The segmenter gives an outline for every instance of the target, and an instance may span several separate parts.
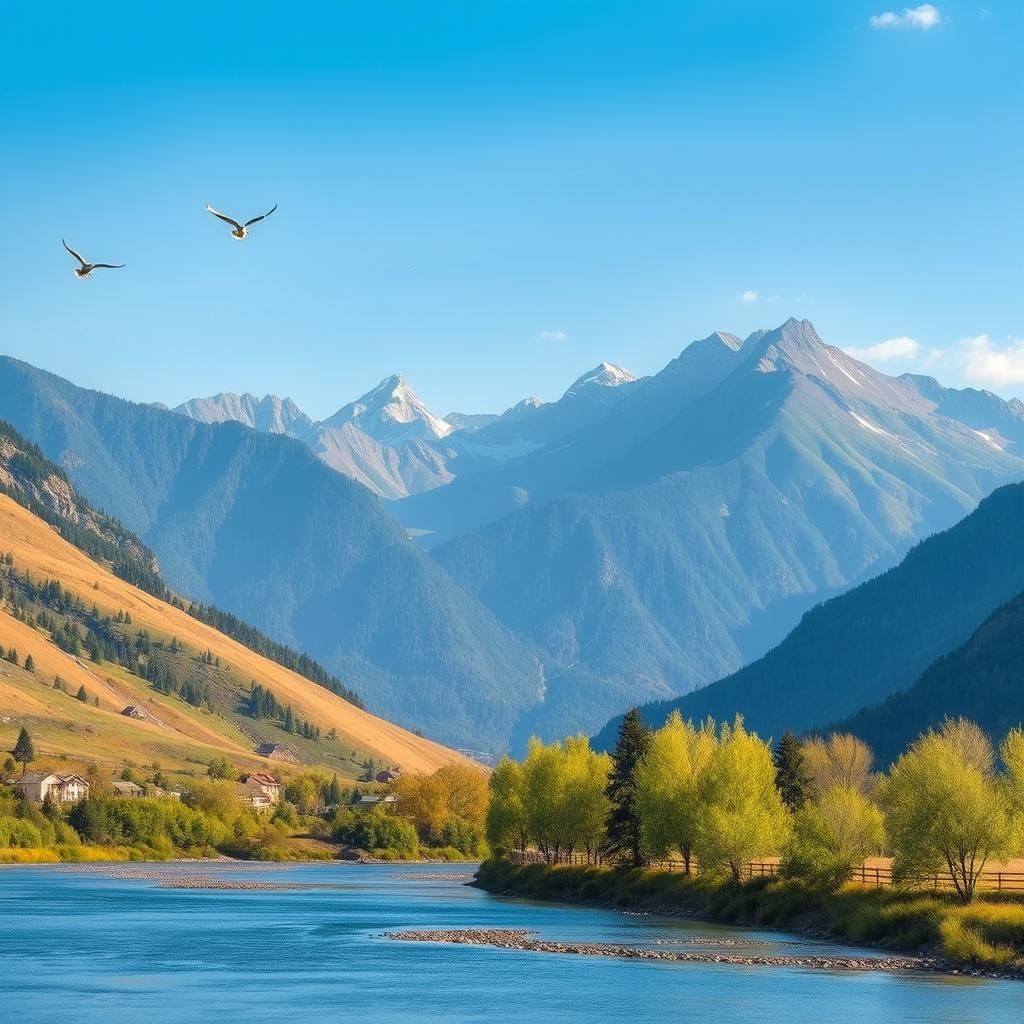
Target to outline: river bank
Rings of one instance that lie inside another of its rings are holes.
[[[477,945],[510,950],[694,964],[724,964],[736,966],[795,967],[822,970],[946,973],[960,973],[946,962],[926,957],[858,957],[831,955],[784,955],[780,954],[668,950],[600,943],[575,943],[535,939],[528,929],[455,929],[387,933],[387,937],[396,941],[433,942],[462,945]]]
[[[777,879],[757,879],[744,883],[688,876],[678,872],[539,865],[516,865],[497,857],[483,863],[472,885],[494,894],[603,907],[628,912],[677,916],[738,925],[783,930],[865,946],[915,954],[943,961],[950,969],[979,976],[1024,979],[1024,903],[1010,899],[978,901],[966,907],[941,894],[848,886],[834,893],[815,891],[794,882]]]

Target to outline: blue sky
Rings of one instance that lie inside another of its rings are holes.
[[[102,4],[0,3],[0,181],[6,201],[0,240],[0,349],[91,386],[140,400],[178,401],[223,390],[288,393],[314,416],[322,416],[399,370],[437,412],[500,410],[527,394],[555,398],[577,375],[604,358],[648,374],[715,328],[741,333],[806,315],[829,342],[856,349],[889,371],[926,367],[944,380],[1024,395],[1024,198],[1024,87],[1019,65],[1024,6],[1015,0],[897,6],[885,1],[684,2],[529,0],[427,4],[397,0],[159,5],[108,1]],[[205,201],[243,218],[281,206],[241,244],[203,211]],[[92,259],[129,265],[76,281],[61,236]]]

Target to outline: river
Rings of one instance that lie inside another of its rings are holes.
[[[776,933],[494,897],[462,884],[465,868],[345,865],[141,865],[161,877],[191,875],[310,886],[286,891],[161,889],[156,878],[114,878],[109,874],[139,866],[104,865],[0,868],[0,1019],[21,1024],[263,1024],[344,1024],[473,1024],[556,1024],[573,1021],[601,1024],[786,1022],[1001,1024],[1024,1017],[1024,983],[905,974],[827,972],[794,968],[683,964],[581,957],[464,946],[396,942],[382,937],[386,930],[481,928],[533,928],[545,939],[653,945],[724,942],[765,943],[756,952],[809,952],[808,940]],[[814,942],[814,953],[852,952],[834,943]]]

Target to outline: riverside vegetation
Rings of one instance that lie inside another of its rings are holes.
[[[477,860],[487,851],[483,831],[489,791],[483,771],[452,762],[427,775],[398,776],[390,786],[349,784],[317,771],[300,771],[284,779],[283,795],[270,811],[259,811],[248,803],[239,785],[240,771],[224,757],[211,760],[205,778],[166,772],[158,764],[125,767],[120,779],[141,786],[144,797],[118,797],[111,780],[94,764],[80,770],[90,786],[88,798],[66,806],[48,798],[40,805],[19,797],[10,785],[18,774],[17,762],[66,773],[74,767],[66,762],[36,761],[31,736],[23,729],[13,750],[0,767],[0,863],[197,858],[225,856],[257,860],[324,860],[351,856],[384,860]],[[394,804],[360,804],[360,798],[368,794],[382,798],[391,790],[398,798]],[[181,790],[180,799],[172,799],[166,788],[173,784]]]
[[[635,709],[624,718],[613,755],[595,753],[583,737],[548,745],[533,740],[522,763],[503,758],[492,775],[486,837],[497,855],[483,865],[476,882],[485,889],[545,899],[595,902],[650,911],[691,913],[728,921],[815,929],[849,940],[933,952],[959,962],[1012,969],[1024,968],[1024,894],[994,893],[986,889],[986,871],[1024,852],[1024,731],[1011,730],[997,750],[974,723],[954,719],[919,737],[885,773],[875,772],[871,749],[851,735],[803,739],[787,733],[774,749],[742,724],[688,723],[676,712],[659,731],[648,730]],[[891,856],[893,888],[869,888],[853,880],[866,857]],[[773,878],[748,878],[750,862],[768,860]],[[522,863],[530,850],[541,863]],[[667,857],[678,870],[664,870]]]

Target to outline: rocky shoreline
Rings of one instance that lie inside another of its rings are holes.
[[[597,943],[570,943],[536,939],[532,931],[524,929],[455,929],[397,932],[387,933],[386,937],[392,940],[473,945],[509,950],[698,964],[721,964],[743,966],[786,967],[840,971],[912,972],[939,974],[971,974],[975,972],[960,970],[941,960],[928,957],[896,956],[887,955],[875,957],[826,954],[775,954],[699,951],[692,952]]]
[[[135,880],[156,881],[158,888],[171,889],[247,891],[289,891],[316,888],[314,885],[302,883],[220,878],[202,874],[171,875],[164,871],[144,870],[120,870],[102,872],[104,877],[122,880]]]
[[[387,878],[398,880],[423,881],[459,881],[467,883],[475,879],[475,874],[471,872],[457,871],[444,872],[440,871],[433,872],[391,872]]]

